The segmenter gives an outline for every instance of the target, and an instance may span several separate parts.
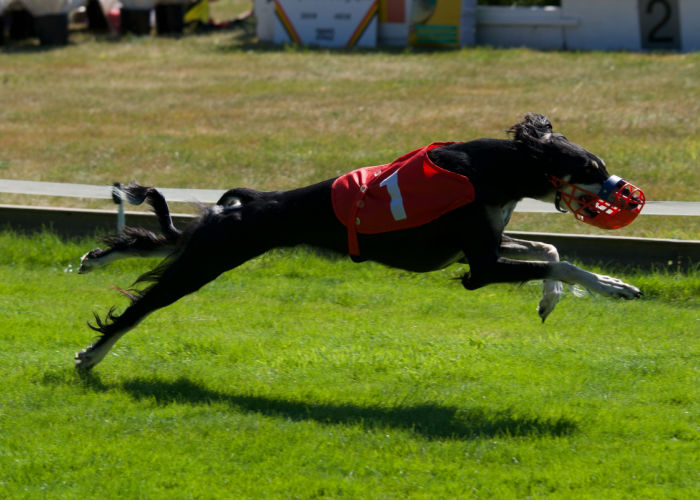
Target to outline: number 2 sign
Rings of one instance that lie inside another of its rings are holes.
[[[679,0],[639,0],[639,17],[640,23],[641,45],[643,49],[650,49],[681,50]]]

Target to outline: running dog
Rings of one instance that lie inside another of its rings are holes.
[[[157,190],[132,184],[123,190],[130,203],[149,203],[159,219],[162,235],[136,228],[126,228],[122,235],[105,238],[108,248],[92,250],[83,256],[80,271],[85,272],[119,258],[134,256],[166,256],[160,265],[138,278],[133,289],[121,290],[132,302],[120,315],[112,308],[104,319],[95,314],[95,324],[89,326],[101,334],[97,341],[75,355],[75,367],[86,371],[98,364],[117,341],[150,313],[196,291],[220,275],[273,248],[306,245],[345,254],[358,262],[368,260],[419,273],[441,269],[459,261],[470,266],[460,281],[470,291],[492,283],[543,280],[543,293],[537,311],[543,322],[552,311],[562,295],[562,283],[577,284],[602,295],[632,299],[642,295],[639,289],[614,278],[591,273],[560,259],[555,246],[507,237],[503,232],[518,201],[526,197],[549,201],[563,212],[562,203],[581,221],[611,230],[628,224],[640,213],[645,201],[643,192],[619,177],[608,174],[604,160],[552,130],[548,117],[530,113],[508,130],[509,139],[484,138],[467,142],[435,143],[407,154],[389,164],[362,168],[336,178],[295,190],[266,192],[243,188],[228,190],[214,206],[203,207],[201,217],[183,232],[173,225],[166,201]]]

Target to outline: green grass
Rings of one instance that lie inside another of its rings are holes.
[[[0,178],[108,184],[136,179],[143,184],[176,187],[227,188],[241,185],[263,189],[287,189],[319,181],[361,166],[388,162],[410,150],[435,140],[468,140],[484,136],[505,137],[505,130],[529,110],[549,114],[557,130],[606,159],[610,170],[645,189],[648,199],[698,201],[699,168],[698,100],[691,97],[700,94],[700,54],[571,53],[479,48],[439,52],[414,50],[330,51],[256,44],[251,22],[238,30],[172,39],[155,37],[95,38],[87,34],[73,33],[71,46],[50,51],[15,44],[0,51],[0,91],[4,97],[0,111]],[[699,239],[699,218],[643,217],[615,234]],[[517,215],[510,229],[603,234],[602,230],[574,222],[571,217]],[[108,207],[109,203],[3,195],[0,202]],[[211,5],[225,19],[245,9],[248,2],[222,1]]]
[[[697,421],[700,374],[700,274],[626,273],[620,276],[647,292],[643,300],[628,302],[568,294],[544,325],[536,315],[539,286],[493,286],[467,293],[453,279],[462,268],[420,275],[341,260],[328,260],[304,250],[274,252],[250,262],[168,308],[154,314],[124,338],[90,376],[81,379],[72,368],[72,353],[92,340],[85,323],[93,309],[103,313],[113,304],[126,305],[110,285],[126,286],[153,261],[130,261],[83,277],[71,271],[91,241],[63,242],[48,234],[25,238],[2,232],[0,274],[0,492],[3,498],[407,498],[696,498],[700,479],[700,428]]]
[[[156,312],[123,339],[88,378],[76,375],[71,356],[94,338],[84,322],[124,301],[110,285],[127,286],[154,261],[128,262],[85,276],[75,275],[79,257],[94,241],[66,242],[47,234],[30,237],[0,234],[0,498],[697,498],[700,484],[700,406],[700,270],[684,274],[625,272],[619,276],[644,290],[645,298],[630,303],[568,293],[544,325],[537,318],[538,284],[493,286],[469,293],[459,286],[460,267],[423,275],[323,258],[307,251],[274,252],[250,262],[163,311]],[[118,41],[75,33],[70,46],[52,51],[19,44],[0,49],[0,178],[108,184],[135,178],[145,184],[177,187],[285,189],[327,178],[359,166],[385,162],[430,141],[498,137],[527,111],[547,112],[561,132],[606,159],[611,170],[644,188],[649,199],[697,200],[698,94],[700,58],[698,54],[563,53],[483,48],[440,52],[379,50],[340,52],[255,45],[250,24],[241,30],[173,39],[127,37]],[[699,239],[700,221],[645,216],[616,234]],[[599,232],[568,217],[516,215],[510,229]],[[2,195],[0,203],[104,206],[87,200],[39,199]],[[247,8],[248,1],[222,0],[211,5],[216,20],[229,19]]]

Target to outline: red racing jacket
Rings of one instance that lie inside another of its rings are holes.
[[[348,228],[348,248],[351,255],[360,256],[357,233],[374,234],[416,227],[430,222],[455,209],[473,202],[475,197],[474,188],[468,177],[446,170],[434,164],[427,155],[429,150],[453,143],[434,143],[406,154],[389,164],[361,168],[350,172],[336,179],[332,186],[332,202],[335,215]]]

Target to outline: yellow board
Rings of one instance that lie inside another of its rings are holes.
[[[209,8],[209,0],[201,0],[187,10],[184,19],[184,23],[196,22],[200,22],[204,24],[208,23],[210,19]]]
[[[427,47],[458,47],[460,42],[460,21],[462,0],[412,0],[410,15],[410,30],[409,41],[411,45]]]

